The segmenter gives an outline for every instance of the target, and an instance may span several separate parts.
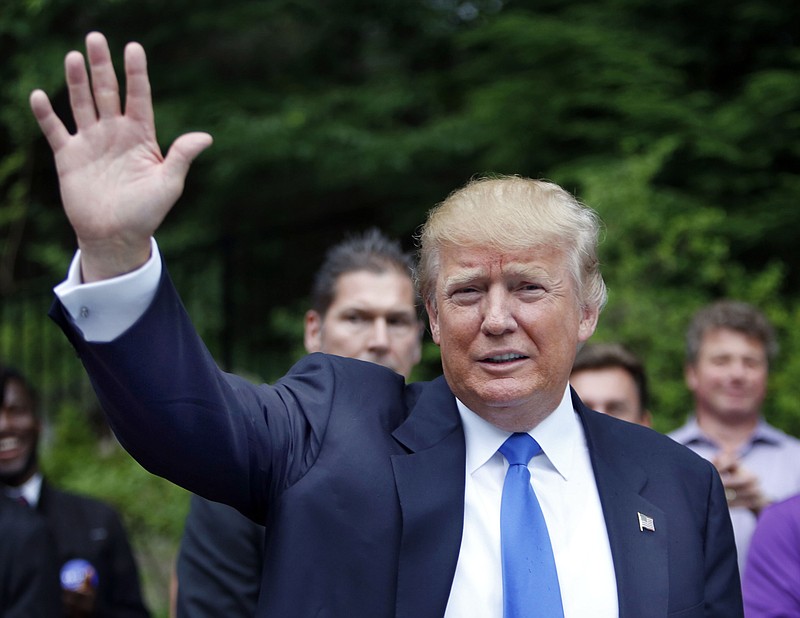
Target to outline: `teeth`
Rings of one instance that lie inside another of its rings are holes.
[[[491,362],[505,362],[522,358],[524,358],[524,356],[520,354],[509,353],[504,355],[494,356],[487,359]]]
[[[19,447],[19,439],[15,437],[8,437],[6,438],[0,439],[0,451],[5,451],[14,449]]]

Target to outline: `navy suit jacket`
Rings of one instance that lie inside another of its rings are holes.
[[[274,386],[256,386],[219,370],[195,332],[168,277],[164,274],[154,301],[137,323],[111,343],[87,344],[58,303],[52,313],[78,351],[119,440],[145,468],[207,498],[229,504],[266,526],[266,554],[258,616],[441,618],[445,610],[459,554],[464,514],[465,440],[454,397],[445,379],[407,385],[401,376],[371,363],[319,354],[308,355]],[[720,479],[711,464],[658,432],[592,412],[573,394],[574,405],[584,427],[609,536],[622,618],[742,616],[741,595],[732,530]],[[656,531],[640,530],[638,512],[653,517]]]

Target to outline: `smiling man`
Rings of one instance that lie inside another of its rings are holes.
[[[731,528],[719,475],[710,463],[656,432],[588,410],[567,384],[577,347],[592,335],[606,297],[596,249],[600,223],[595,213],[556,184],[517,177],[480,178],[457,190],[431,212],[419,236],[419,286],[442,357],[443,376],[431,382],[406,383],[400,374],[375,364],[319,353],[304,358],[274,385],[256,385],[220,371],[193,328],[163,265],[153,234],[178,199],[192,159],[212,142],[207,133],[181,135],[163,158],[155,136],[144,50],[135,43],[125,48],[127,99],[123,114],[107,42],[98,32],[86,37],[91,84],[82,55],[72,51],[66,58],[66,71],[77,135],[70,135],[41,90],[31,94],[32,109],[55,154],[65,209],[80,246],[52,314],[78,351],[119,440],[146,468],[210,499],[226,502],[266,526],[266,554],[257,616],[367,616],[375,618],[653,617],[741,617],[741,595]]]
[[[685,425],[669,435],[714,463],[720,472],[730,508],[741,570],[745,565],[750,541],[761,510],[772,502],[800,493],[800,441],[770,425],[764,419],[762,405],[766,396],[770,363],[776,360],[778,346],[773,328],[764,314],[748,303],[724,299],[702,308],[693,317],[687,329],[685,377],[686,383],[694,398],[694,412]]]
[[[85,618],[147,618],[149,614],[142,597],[137,567],[121,518],[111,506],[96,499],[58,489],[45,478],[39,467],[38,449],[42,426],[37,407],[37,398],[27,378],[11,367],[0,368],[0,392],[3,396],[0,411],[0,490],[12,499],[23,502],[44,519],[51,535],[63,583],[73,560],[83,560],[96,575],[95,583],[73,588],[65,586],[61,598],[66,616]]]

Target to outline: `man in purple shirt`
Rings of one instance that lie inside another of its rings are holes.
[[[721,476],[729,504],[739,558],[740,572],[744,567],[748,546],[761,510],[769,504],[800,492],[800,441],[767,424],[762,415],[762,404],[766,395],[769,366],[776,356],[778,347],[772,327],[762,312],[744,302],[721,300],[698,311],[687,330],[685,381],[694,395],[695,412],[685,425],[669,435],[716,465]]]
[[[747,618],[789,618],[800,617],[800,494],[764,509],[751,542],[743,577],[743,592]]]

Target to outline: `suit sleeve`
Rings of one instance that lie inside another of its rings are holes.
[[[49,314],[61,327],[79,355],[112,428],[123,447],[147,470],[206,498],[231,505],[255,521],[265,521],[270,503],[303,474],[316,457],[329,420],[335,386],[332,366],[318,355],[300,363],[275,386],[255,386],[243,379],[220,370],[194,328],[164,268],[155,298],[142,316],[125,332],[109,343],[87,343],[63,306],[56,300]]]
[[[722,618],[731,618],[743,616],[741,588],[736,552],[730,516],[722,484],[716,469],[709,463],[711,478],[706,534],[704,539],[705,571],[705,615],[709,617]]]
[[[220,616],[231,618],[250,618],[255,615],[260,587],[263,560],[264,528],[256,524],[231,507],[192,495],[190,511],[187,517],[177,563],[178,588],[177,609],[177,618],[216,618]]]

